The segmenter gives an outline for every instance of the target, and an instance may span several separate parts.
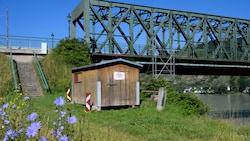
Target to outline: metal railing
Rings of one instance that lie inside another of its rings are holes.
[[[10,47],[10,55],[11,67],[13,79],[14,87],[14,89],[19,89],[17,79],[17,70],[14,64],[14,61],[12,55],[12,50]]]
[[[51,91],[45,76],[41,66],[38,59],[36,54],[35,53],[36,52],[33,52],[34,54],[34,62],[36,66],[38,72],[41,80],[43,84],[43,86],[46,91],[47,92],[51,93]]]
[[[9,36],[7,41],[6,36],[7,35],[0,35],[0,47],[7,47],[7,43],[8,41],[8,47],[17,48],[21,49],[24,48],[24,49],[31,48],[41,48],[41,44],[45,42],[46,44],[47,42],[47,47],[48,49],[52,49],[52,48],[56,47],[60,40],[53,37],[49,38],[38,37],[20,36]]]

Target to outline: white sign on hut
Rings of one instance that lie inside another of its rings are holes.
[[[72,98],[73,102],[81,104],[86,104],[86,93],[91,93],[91,104],[93,108],[97,108],[99,111],[101,107],[118,106],[135,106],[140,104],[139,91],[140,93],[139,74],[139,68],[143,67],[143,65],[135,63],[131,61],[120,58],[117,59],[104,61],[97,63],[85,66],[83,66],[71,69],[72,73],[72,87],[73,91],[72,94]]]

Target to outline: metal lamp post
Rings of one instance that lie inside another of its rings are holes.
[[[51,36],[52,42],[52,48],[54,48],[54,34],[52,32]]]
[[[68,37],[70,38],[70,28],[71,16],[69,13],[67,17],[68,21],[68,35],[69,33]]]

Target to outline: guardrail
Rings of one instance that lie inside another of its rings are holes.
[[[56,47],[60,40],[53,37],[49,38],[38,37],[20,36],[9,36],[7,40],[7,38],[6,35],[0,35],[0,47],[9,47],[22,49],[23,48],[41,48],[41,44],[45,42],[46,44],[47,42],[47,47],[48,49],[52,49],[52,48]]]
[[[41,79],[41,80],[43,84],[43,86],[46,91],[47,92],[51,93],[51,91],[46,79],[45,75],[44,74],[41,66],[38,59],[36,54],[35,53],[34,51],[34,63],[36,64],[37,70]]]
[[[13,77],[14,89],[19,89],[17,81],[17,70],[14,64],[14,61],[12,55],[12,51],[10,48],[10,59],[11,63],[12,75]]]

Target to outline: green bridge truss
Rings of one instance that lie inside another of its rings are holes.
[[[90,46],[93,53],[126,55],[131,56],[170,56],[175,51],[175,58],[189,59],[216,60],[239,61],[249,61],[250,57],[250,41],[249,20],[198,13],[142,6],[108,1],[88,0],[84,0],[71,12],[70,35],[72,38],[76,37],[76,30],[80,29],[85,40]]]

